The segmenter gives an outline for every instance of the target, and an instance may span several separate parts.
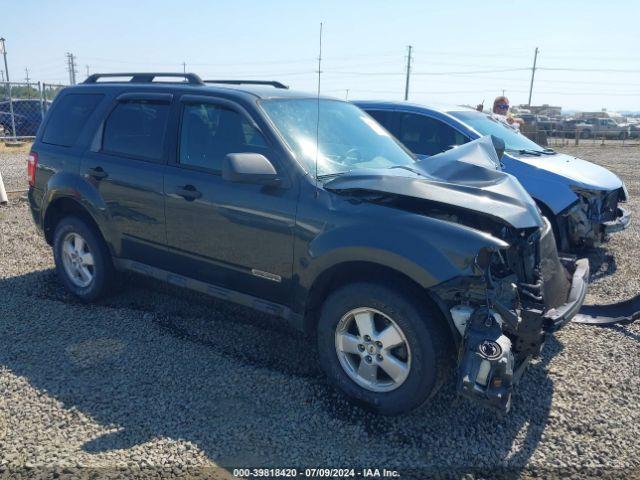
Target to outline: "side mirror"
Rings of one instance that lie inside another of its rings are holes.
[[[281,180],[276,171],[273,165],[264,155],[256,153],[231,153],[226,156],[223,162],[222,177],[226,180],[231,182],[264,185],[275,185],[279,184]]]
[[[499,160],[502,160],[506,147],[504,140],[500,138],[493,135],[491,135],[491,139]]]

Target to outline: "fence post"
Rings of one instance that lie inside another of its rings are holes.
[[[8,82],[9,100],[10,113],[12,126],[12,131],[13,141],[16,141],[15,117],[13,108],[12,95],[12,87],[10,82]]]
[[[575,146],[577,146],[579,145],[579,141],[580,129],[579,129],[576,124],[575,135]]]
[[[38,87],[40,99],[40,104],[41,120],[45,119],[44,118],[44,105],[43,92],[43,88],[44,84],[43,83],[42,85],[40,81],[38,81]]]

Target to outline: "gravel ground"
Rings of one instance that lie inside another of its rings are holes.
[[[512,411],[503,419],[456,395],[452,385],[445,386],[426,408],[406,416],[393,418],[379,417],[349,404],[328,387],[315,364],[315,347],[300,335],[290,332],[276,319],[146,279],[126,279],[120,293],[96,305],[81,305],[66,293],[55,279],[50,249],[34,230],[26,202],[14,194],[8,207],[0,207],[0,475],[4,469],[52,473],[80,472],[115,476],[155,474],[192,476],[198,474],[224,477],[234,467],[330,466],[396,468],[408,479],[411,469],[419,479],[443,468],[463,473],[498,469],[527,476],[576,473],[580,476],[635,476],[640,470],[640,324],[606,329],[571,324],[547,342],[541,359],[530,366],[515,392]],[[640,238],[638,222],[590,255],[594,272],[588,301],[609,302],[626,298],[639,292]],[[629,208],[640,213],[640,148],[579,147],[579,156],[608,166],[625,180],[632,198]],[[8,190],[24,186],[25,154],[0,154],[0,166]]]

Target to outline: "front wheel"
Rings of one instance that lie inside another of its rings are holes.
[[[54,257],[58,277],[67,289],[81,300],[87,302],[95,300],[107,293],[112,286],[114,275],[114,270],[108,250],[99,234],[95,229],[80,218],[74,216],[63,218],[55,228],[53,247]]]
[[[322,367],[331,382],[351,399],[380,413],[393,415],[408,412],[425,403],[437,390],[444,378],[452,355],[450,338],[443,321],[426,303],[410,297],[410,288],[403,293],[385,286],[371,283],[356,283],[341,288],[330,295],[323,305],[318,327],[319,359]]]

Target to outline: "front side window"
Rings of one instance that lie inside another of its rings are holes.
[[[466,137],[450,126],[440,121],[424,115],[409,113],[402,113],[400,119],[398,139],[414,153],[424,155],[432,156],[450,149],[456,146],[466,143]]]
[[[297,160],[310,172],[315,172],[317,159],[318,177],[344,173],[356,169],[383,169],[414,164],[415,160],[380,124],[353,104],[335,100],[303,99],[280,99],[264,100],[259,103],[292,151]]]
[[[102,149],[106,152],[154,160],[158,160],[162,158],[164,138],[169,109],[169,104],[157,102],[139,100],[141,101],[130,101],[118,103],[107,119],[104,126]]]
[[[489,135],[493,135],[503,140],[507,150],[517,151],[521,150],[538,151],[542,151],[545,149],[529,139],[517,131],[505,125],[501,122],[481,112],[473,111],[455,111],[449,112],[450,114],[478,132],[482,136]]]
[[[237,111],[219,105],[218,104],[186,104],[183,110],[180,134],[179,160],[182,165],[203,168],[217,172],[221,171],[224,158],[228,153],[264,153],[268,146],[261,133],[245,118]]]
[[[50,113],[42,139],[43,143],[68,147],[73,146],[80,135],[89,117],[95,110],[97,106],[103,98],[103,94],[68,94],[61,98]]]

